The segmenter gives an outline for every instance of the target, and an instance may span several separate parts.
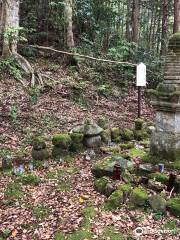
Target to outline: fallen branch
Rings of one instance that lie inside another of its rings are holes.
[[[50,47],[47,47],[35,45],[30,45],[31,47],[39,49],[47,50],[63,54],[71,56],[76,56],[78,57],[87,59],[92,60],[108,63],[115,64],[121,64],[128,65],[132,67],[136,67],[138,65],[136,64],[135,64],[127,62],[123,62],[111,60],[104,59],[98,58],[93,57],[89,56],[76,53],[69,52],[63,51],[58,50]]]

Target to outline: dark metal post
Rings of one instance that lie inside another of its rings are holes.
[[[141,116],[141,88],[142,87],[138,86],[138,118],[142,117]]]

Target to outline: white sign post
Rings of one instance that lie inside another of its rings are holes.
[[[138,88],[138,118],[142,117],[141,116],[141,87],[145,87],[146,85],[146,65],[142,63],[141,63],[137,65],[136,72],[136,85]]]

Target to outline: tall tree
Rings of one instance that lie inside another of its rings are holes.
[[[180,0],[174,0],[174,30],[173,28],[174,33],[180,32]]]
[[[138,42],[139,34],[139,25],[140,9],[140,0],[133,0],[132,16],[132,41],[137,43]]]
[[[166,0],[163,0],[162,18],[162,29],[161,44],[161,54],[164,55],[166,54],[166,50],[167,48],[166,44],[167,40],[168,24],[168,4],[169,6],[168,2],[170,1]]]
[[[67,47],[70,48],[74,47],[74,41],[73,26],[73,15],[72,4],[72,0],[65,0],[65,15],[67,27],[67,38],[66,36]]]
[[[17,52],[17,38],[19,23],[19,7],[20,1],[18,0],[3,0],[2,3],[2,13],[3,11],[2,18],[2,28],[3,34],[7,33],[10,28],[13,28],[14,30],[12,38],[11,42],[7,35],[6,37],[4,34],[3,43],[3,51],[2,53],[4,57],[8,57],[9,56],[13,53]]]

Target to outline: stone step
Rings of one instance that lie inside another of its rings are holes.
[[[163,74],[166,76],[178,76],[176,77],[180,76],[180,71],[178,72],[171,72],[167,71]]]
[[[180,75],[178,76],[164,76],[164,79],[171,80],[180,80]]]
[[[180,84],[180,80],[172,80],[164,79],[164,83],[167,84]]]

